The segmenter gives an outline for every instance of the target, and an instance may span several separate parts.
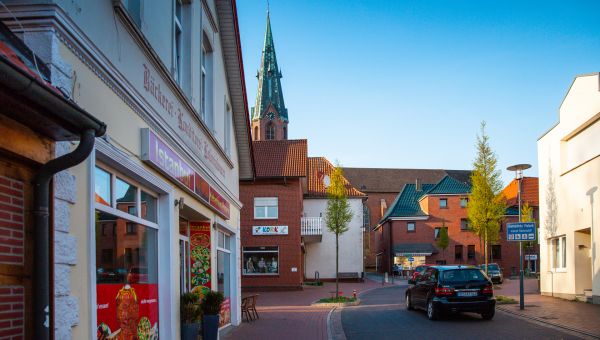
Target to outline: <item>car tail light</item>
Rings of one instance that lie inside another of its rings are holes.
[[[435,295],[438,296],[450,296],[454,294],[454,290],[453,288],[443,287],[436,287],[435,290]]]
[[[493,286],[490,284],[486,286],[482,289],[482,294],[489,294],[493,295],[494,291],[493,290]]]

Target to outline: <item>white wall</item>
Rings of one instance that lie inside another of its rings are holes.
[[[600,105],[599,78],[596,74],[576,78],[560,108],[560,123],[538,140],[538,156],[540,187],[540,255],[541,289],[544,294],[552,294],[568,298],[583,294],[583,289],[592,289],[596,302],[600,304],[600,258],[597,247],[600,243],[600,133]],[[567,265],[565,270],[552,270],[552,251],[549,239],[553,236],[565,235],[567,243]],[[556,221],[554,234],[549,227],[552,213],[550,208],[553,204],[556,208]],[[595,190],[592,201],[589,193]],[[550,195],[553,187],[554,195]],[[586,234],[589,230],[593,235]]]
[[[353,213],[353,217],[349,225],[349,230],[339,237],[339,272],[356,272],[360,274],[363,270],[363,231],[362,227],[363,219],[363,210],[362,199],[348,199],[350,206]],[[322,242],[310,243],[305,244],[306,254],[305,271],[307,280],[314,278],[315,271],[319,271],[320,278],[335,278],[335,234],[330,232],[324,227],[323,231]],[[326,216],[327,203],[327,199],[304,199],[304,217],[313,217]]]

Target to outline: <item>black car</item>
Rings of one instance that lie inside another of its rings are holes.
[[[408,280],[412,285],[406,290],[406,307],[410,310],[417,308],[425,309],[429,320],[436,320],[442,313],[459,312],[473,312],[481,314],[482,318],[488,320],[492,319],[495,313],[495,301],[492,283],[478,267],[472,266],[433,266],[428,268],[414,280]]]

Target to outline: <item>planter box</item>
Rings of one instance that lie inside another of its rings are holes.
[[[360,304],[360,299],[357,298],[355,301],[349,302],[329,303],[318,302],[318,301],[311,304],[311,306],[326,307],[339,307],[352,306],[356,306]]]

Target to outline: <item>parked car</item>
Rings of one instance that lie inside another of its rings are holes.
[[[423,265],[419,265],[416,267],[415,268],[413,273],[412,274],[411,279],[416,281],[417,277],[422,274],[425,270],[434,265],[424,264]]]
[[[141,267],[133,266],[135,267],[131,267],[127,276],[127,282],[132,284],[135,283],[147,283],[148,281],[148,271],[147,267]]]
[[[496,300],[494,296],[492,283],[479,267],[473,266],[434,266],[427,268],[423,274],[415,281],[411,279],[413,284],[406,290],[406,306],[409,311],[417,308],[424,309],[427,313],[427,317],[431,320],[436,320],[442,313],[459,312],[472,312],[479,313],[483,319],[488,320],[492,319],[495,313]]]
[[[497,263],[489,263],[488,265],[488,269],[487,274],[493,283],[502,284],[503,282],[503,275],[502,270]],[[483,265],[480,265],[481,270],[485,273],[485,264],[481,264]]]

